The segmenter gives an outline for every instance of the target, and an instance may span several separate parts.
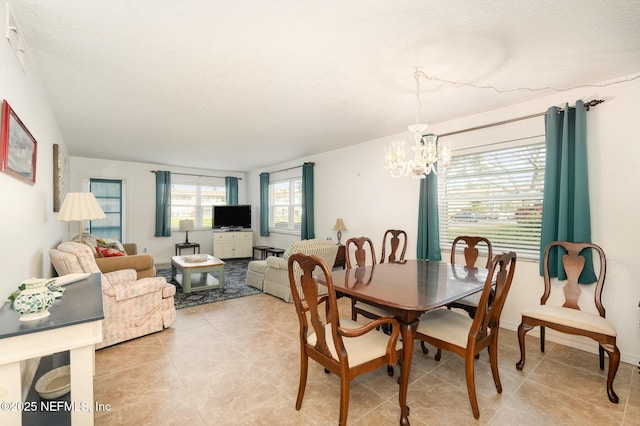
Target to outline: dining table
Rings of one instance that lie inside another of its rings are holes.
[[[439,308],[482,290],[488,274],[487,269],[438,261],[420,260],[404,260],[396,263],[385,263],[343,270],[339,269],[332,271],[332,280],[337,296],[345,296],[384,309],[399,322],[401,339],[403,344],[399,396],[399,403],[401,410],[400,425],[409,425],[409,408],[406,403],[411,363],[415,337],[420,317],[425,312]]]

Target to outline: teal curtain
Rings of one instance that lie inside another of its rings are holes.
[[[302,212],[301,235],[301,240],[311,239],[315,239],[314,224],[314,163],[307,162],[303,164],[302,169]]]
[[[171,175],[169,171],[155,171],[156,177],[156,203],[155,226],[155,237],[167,237],[171,236]]]
[[[269,173],[265,172],[260,174],[260,236],[270,236],[269,229]]]
[[[574,109],[565,104],[564,110],[554,107],[549,108],[545,117],[546,157],[540,250],[540,275],[543,275],[543,255],[547,245],[553,241],[591,242],[590,211],[588,180],[586,124],[586,112],[583,101],[578,100]],[[566,281],[566,274],[562,265],[562,257],[565,253],[557,246],[550,252],[549,263],[550,276]],[[592,255],[590,249],[585,255],[585,267],[579,279],[579,283],[592,283],[597,280],[593,268]]]
[[[420,194],[418,218],[417,259],[426,259],[436,261],[441,261],[441,256],[439,234],[438,203],[437,176],[434,174],[430,174],[420,181]]]
[[[238,177],[227,176],[225,178],[226,200],[226,205],[238,205]]]

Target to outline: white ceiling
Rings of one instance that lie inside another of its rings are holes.
[[[415,120],[415,66],[428,75],[443,79],[506,88],[570,87],[603,82],[640,72],[640,0],[601,1],[427,0],[332,0],[318,1],[296,0],[135,0],[9,0],[28,51],[27,73],[35,65],[52,104],[70,155],[235,171],[244,171],[402,132]],[[434,123],[552,93],[548,90],[503,93],[421,79],[423,108],[420,120]]]

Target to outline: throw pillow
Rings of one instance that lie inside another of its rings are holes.
[[[110,248],[97,246],[96,250],[99,255],[103,257],[110,257],[125,256],[125,253],[122,252],[118,250]]]
[[[98,247],[108,248],[116,250],[126,255],[126,252],[123,246],[118,240],[112,239],[106,239],[98,238],[96,241]]]

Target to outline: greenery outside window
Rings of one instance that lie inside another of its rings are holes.
[[[122,242],[123,202],[123,185],[122,180],[104,179],[91,178],[89,184],[89,191],[93,193],[98,203],[105,214],[106,218],[90,222],[89,232],[97,237],[115,239]]]
[[[486,237],[492,242],[494,253],[513,250],[522,258],[537,259],[539,255],[544,179],[545,157],[545,144],[536,138],[530,144],[519,146],[455,156],[445,175],[438,178],[439,204],[440,242],[442,250],[450,250],[453,239],[460,235],[477,235]]]
[[[299,234],[301,230],[302,216],[302,177],[295,177],[289,179],[272,182],[269,186],[270,192],[269,196],[270,208],[270,230],[277,232],[281,231]]]
[[[219,185],[210,183],[172,183],[171,188],[171,227],[172,231],[178,231],[180,220],[189,219],[195,220],[195,229],[212,229],[212,205],[226,205],[226,192],[224,182],[221,182]]]

